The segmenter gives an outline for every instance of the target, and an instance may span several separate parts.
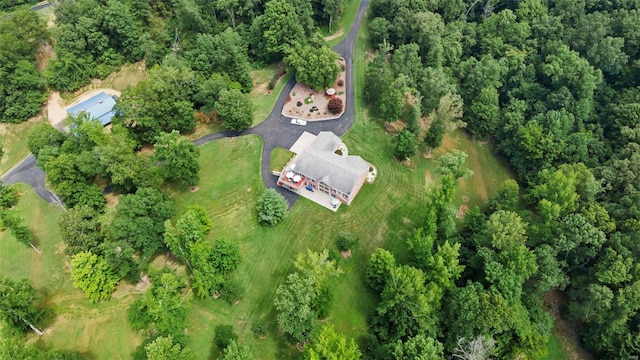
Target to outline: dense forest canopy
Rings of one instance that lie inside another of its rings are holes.
[[[640,102],[640,1],[525,0],[521,1],[408,1],[372,0],[370,12],[371,43],[377,52],[366,75],[365,95],[375,114],[388,121],[404,119],[413,137],[428,148],[440,146],[446,123],[438,102],[445,97],[462,97],[465,128],[473,137],[495,143],[498,152],[507,158],[525,190],[526,211],[504,203],[509,197],[518,199],[517,188],[507,183],[483,214],[477,211],[467,214],[461,233],[454,237],[461,245],[460,258],[467,268],[448,294],[448,301],[442,304],[446,330],[436,336],[451,350],[457,339],[483,335],[495,339],[495,350],[500,357],[535,356],[549,333],[549,319],[540,312],[540,296],[548,290],[564,290],[572,299],[564,314],[578,321],[583,346],[603,358],[625,358],[640,351],[640,314],[637,307],[638,267],[638,198]],[[415,98],[420,99],[420,113],[430,121],[427,131],[413,114],[418,108]],[[374,325],[377,342],[384,344],[391,340]],[[502,311],[500,324],[491,324],[493,316],[482,311]],[[398,135],[406,145],[407,130]],[[465,317],[468,312],[485,316]],[[446,240],[436,237],[436,245]]]
[[[4,0],[0,1],[0,12],[7,12],[12,11],[17,8],[23,7],[26,5],[34,5],[38,3],[40,1],[36,0]]]
[[[46,98],[46,84],[39,72],[37,58],[38,48],[50,41],[50,35],[45,26],[44,22],[34,13],[27,9],[16,11],[9,17],[0,20],[0,75],[2,79],[0,86],[0,122],[11,123],[21,122],[37,114]]]

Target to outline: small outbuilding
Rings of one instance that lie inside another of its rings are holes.
[[[94,96],[83,101],[67,109],[67,113],[70,115],[76,116],[82,113],[87,113],[90,119],[96,119],[104,126],[110,124],[111,120],[115,113],[113,109],[116,103],[116,97],[108,94],[104,92],[100,92]]]

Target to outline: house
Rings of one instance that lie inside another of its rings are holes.
[[[350,205],[368,176],[371,165],[359,156],[348,155],[348,150],[339,137],[331,132],[325,131],[319,133],[311,143],[305,147],[289,161],[279,176],[277,185],[302,195],[307,191],[314,192],[318,191],[328,195],[343,204]],[[338,203],[333,200],[334,208]]]
[[[75,116],[83,112],[88,114],[90,119],[97,119],[104,126],[110,124],[115,112],[113,109],[116,103],[116,98],[104,92],[101,92],[67,109],[67,114]]]

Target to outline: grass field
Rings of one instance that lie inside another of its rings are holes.
[[[546,357],[542,360],[568,360],[571,358],[565,350],[562,345],[555,331],[550,338],[547,345],[548,353]]]
[[[268,90],[268,85],[273,76],[274,76],[284,64],[278,63],[269,65],[263,68],[251,71],[251,75],[253,80],[254,86],[250,94],[251,101],[253,105],[254,109],[253,125],[255,126],[264,120],[271,112],[284,86],[290,78],[291,74],[287,73],[279,79],[273,90]]]
[[[496,157],[490,144],[472,141],[466,133],[461,130],[457,130],[452,133],[447,134],[443,142],[443,147],[436,149],[433,153],[433,157],[437,160],[438,156],[446,152],[456,149],[464,151],[468,156],[466,163],[466,167],[470,169],[476,174],[467,179],[460,179],[457,194],[458,205],[464,204],[470,208],[476,205],[483,206],[492,194],[491,191],[495,191],[505,179],[515,178],[500,158]],[[462,201],[463,196],[468,198],[467,202]]]
[[[131,286],[121,286],[114,295],[112,301],[93,305],[86,300],[81,292],[72,288],[69,273],[69,259],[64,255],[58,228],[57,221],[63,210],[59,207],[46,203],[26,185],[20,185],[21,198],[14,210],[24,219],[28,219],[28,224],[36,239],[37,247],[41,250],[41,254],[17,242],[7,231],[0,234],[0,275],[9,277],[15,280],[26,278],[47,299],[43,305],[53,310],[57,317],[45,330],[45,335],[38,341],[58,349],[77,350],[83,352],[90,352],[99,359],[128,359],[130,354],[141,340],[137,334],[131,330],[126,319],[127,304],[131,301]]]
[[[277,147],[272,151],[270,159],[270,167],[271,171],[281,171],[287,163],[295,154],[288,150],[283,148]]]
[[[300,200],[294,207],[289,218],[276,227],[265,228],[258,225],[254,208],[256,199],[263,190],[263,185],[258,175],[252,176],[246,174],[258,174],[261,140],[256,136],[215,141],[202,147],[202,158],[209,159],[201,175],[200,191],[191,194],[185,189],[174,189],[179,210],[196,203],[204,206],[213,220],[211,240],[222,238],[239,241],[244,260],[236,272],[238,280],[247,288],[243,301],[238,305],[230,306],[220,301],[195,301],[189,318],[192,346],[200,359],[210,355],[214,326],[221,323],[234,325],[244,343],[253,343],[261,359],[289,358],[295,354],[295,350],[281,342],[282,335],[277,331],[272,303],[275,290],[290,270],[295,255],[309,248],[316,251],[326,247],[336,250],[335,241],[340,230],[348,229],[361,240],[352,258],[341,263],[344,273],[336,283],[336,305],[328,321],[335,324],[339,330],[353,336],[358,336],[366,332],[366,318],[375,305],[375,297],[364,287],[362,271],[370,253],[404,228],[407,235],[411,227],[407,223],[418,223],[420,215],[419,211],[405,212],[407,206],[419,207],[419,200],[424,194],[423,187],[408,186],[415,178],[411,176],[394,176],[385,165],[378,169],[385,172],[373,185],[365,186],[351,207],[342,207],[336,215],[304,199]],[[268,339],[257,341],[253,339],[250,330],[254,322],[261,322],[268,331]],[[401,187],[418,190],[393,194],[380,190],[389,189],[391,179],[402,182]],[[390,161],[386,165],[399,167],[393,170],[411,172]],[[216,169],[235,169],[223,172]],[[353,150],[351,141],[346,144]]]
[[[341,15],[339,20],[335,21],[332,27],[335,31],[329,32],[327,25],[321,27],[320,29],[323,36],[327,36],[342,30],[343,33],[344,34],[328,42],[329,46],[332,47],[339,43],[346,35],[350,30],[355,18],[361,0],[347,0],[344,6],[343,11]]]
[[[261,138],[250,136],[215,141],[201,147],[203,163],[198,193],[190,193],[187,188],[172,188],[179,211],[194,203],[204,207],[214,222],[210,240],[224,238],[238,242],[244,259],[234,276],[246,287],[245,297],[239,304],[231,306],[221,301],[193,301],[189,317],[191,346],[200,358],[208,358],[212,352],[213,329],[219,324],[232,324],[243,343],[252,343],[259,359],[294,358],[297,350],[281,342],[282,336],[277,329],[272,303],[275,290],[292,268],[292,262],[296,255],[308,248],[317,251],[327,247],[336,252],[335,242],[340,231],[350,230],[359,240],[351,258],[340,262],[343,273],[335,283],[335,302],[328,322],[335,324],[338,330],[356,338],[366,333],[366,319],[376,305],[376,296],[365,287],[363,271],[369,256],[378,247],[383,246],[393,251],[400,259],[404,258],[405,240],[422,219],[422,202],[428,185],[424,174],[434,169],[434,162],[422,159],[411,169],[391,159],[391,138],[377,122],[363,116],[343,139],[352,154],[359,154],[376,166],[379,174],[374,184],[364,186],[350,207],[343,206],[334,214],[305,199],[300,199],[293,208],[289,218],[275,227],[262,227],[257,224],[254,204],[264,188],[258,172],[261,147]],[[249,329],[257,321],[267,329],[268,337],[262,341],[254,339]],[[481,189],[489,194],[492,189]]]
[[[46,118],[42,117],[37,117],[18,124],[0,124],[0,143],[4,151],[4,153],[0,159],[0,175],[5,173],[22,160],[30,153],[27,147],[28,133],[38,122],[47,122]]]
[[[149,78],[144,62],[142,61],[136,63],[123,65],[120,69],[112,73],[103,80],[95,79],[89,84],[73,92],[64,92],[60,94],[67,104],[71,102],[76,98],[84,93],[95,89],[104,88],[110,88],[121,92],[123,90],[128,86],[134,86],[142,81],[148,80]]]

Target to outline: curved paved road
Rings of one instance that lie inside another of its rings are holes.
[[[270,115],[260,124],[241,133],[227,131],[207,135],[192,142],[198,146],[217,139],[232,137],[249,134],[257,134],[263,138],[263,146],[261,168],[261,175],[266,187],[275,189],[287,199],[290,207],[297,201],[299,195],[277,186],[275,177],[270,170],[270,155],[273,149],[277,147],[290,148],[304,131],[312,133],[317,135],[320,131],[331,131],[341,137],[354,123],[354,52],[357,33],[364,17],[369,0],[362,0],[360,4],[353,24],[347,36],[333,49],[347,61],[345,112],[339,119],[313,122],[308,122],[306,126],[295,126],[290,123],[290,119],[283,116],[281,112],[287,97],[296,82],[293,76],[284,87]],[[35,157],[30,155],[2,177],[2,181],[8,184],[24,182],[32,186],[38,195],[48,202],[55,202],[55,196],[44,187],[44,172],[35,166]]]

